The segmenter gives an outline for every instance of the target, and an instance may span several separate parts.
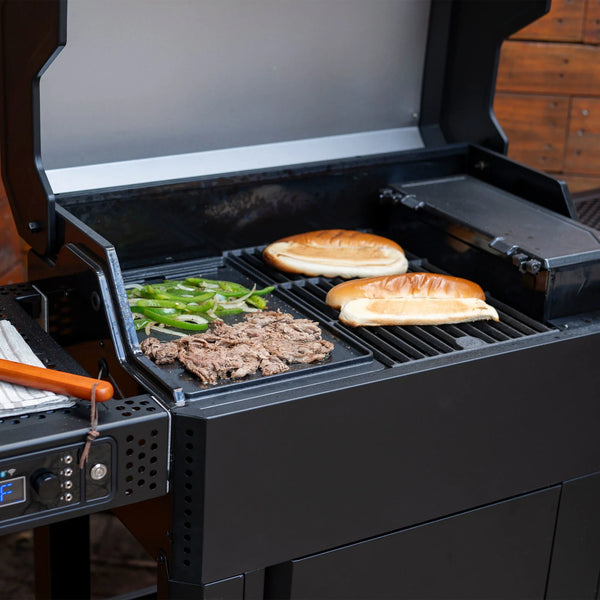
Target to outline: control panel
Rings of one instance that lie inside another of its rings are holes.
[[[114,441],[110,438],[100,438],[92,443],[87,461],[82,469],[79,468],[79,456],[83,449],[84,444],[74,444],[17,456],[0,460],[0,526],[28,515],[49,514],[55,511],[62,511],[72,506],[79,506],[108,498],[112,495],[114,487],[113,474]]]

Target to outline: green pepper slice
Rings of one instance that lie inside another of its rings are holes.
[[[267,305],[266,301],[261,296],[257,296],[253,295],[246,299],[246,303],[260,309],[264,309]]]
[[[147,307],[170,308],[174,308],[176,309],[185,310],[188,304],[181,302],[177,302],[169,300],[156,299],[142,298],[138,298],[135,303],[130,305],[132,308],[139,307]]]
[[[185,307],[184,312],[193,313],[191,314],[201,313],[205,313],[216,305],[214,300],[209,300],[199,305],[191,304],[186,304]]]
[[[163,312],[171,309],[159,309],[143,307],[142,308],[141,312],[148,317],[158,322],[162,323],[171,327],[198,332],[205,331],[208,327],[207,323],[200,324],[177,320],[168,314],[179,314],[177,313],[167,313]]]
[[[217,307],[214,312],[219,317],[236,314],[243,312],[244,311],[240,308],[227,308]]]
[[[197,303],[201,303],[211,298],[215,295],[216,291],[210,291],[194,296],[183,296],[171,294],[163,292],[159,292],[154,296],[158,299],[161,299],[182,302],[188,303],[192,302]]]
[[[137,332],[138,331],[144,329],[146,326],[155,321],[151,320],[153,319],[146,318],[144,319],[134,319],[134,326]]]

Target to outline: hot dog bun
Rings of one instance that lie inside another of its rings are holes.
[[[406,272],[408,264],[402,248],[396,243],[382,236],[343,229],[334,229],[308,232],[283,238],[267,246],[263,252],[263,258],[269,264],[282,271],[303,274],[310,276],[341,277],[346,278],[396,274]]]
[[[429,273],[408,273],[398,275],[370,278],[345,282],[334,287],[327,294],[326,301],[328,305],[341,310],[339,320],[351,326],[392,325],[434,325],[490,319],[499,321],[497,311],[485,302],[485,294],[479,285],[466,279]]]

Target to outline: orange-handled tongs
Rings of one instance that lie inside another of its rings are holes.
[[[88,400],[92,400],[92,392],[95,385],[95,401],[102,402],[109,400],[113,397],[113,387],[109,382],[41,367],[32,366],[21,363],[0,359],[0,380],[12,383],[44,390]]]

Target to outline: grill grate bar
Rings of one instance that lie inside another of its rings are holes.
[[[451,352],[457,349],[453,339],[449,336],[446,340],[431,334],[419,326],[407,326],[403,328],[396,326],[391,326],[389,329],[397,336],[405,339],[409,342],[422,349],[423,352],[431,356],[441,353],[446,353]]]
[[[600,203],[598,190],[595,190],[592,197],[588,198],[584,198],[575,204],[577,213],[580,221],[587,225],[596,229],[600,229]]]
[[[488,303],[495,307],[501,316],[501,322],[512,327],[516,331],[521,333],[524,335],[531,335],[537,333],[545,332],[550,330],[547,326],[540,322],[536,321],[508,306],[494,299],[488,299]]]
[[[387,366],[392,366],[399,364],[410,362],[416,357],[403,353],[396,344],[393,345],[384,339],[379,328],[364,328],[351,329],[352,333],[369,345],[375,358]]]
[[[494,341],[505,341],[511,339],[516,336],[512,336],[503,331],[501,327],[495,328],[496,322],[490,321],[479,321],[478,325],[476,330],[474,326],[472,326],[473,331],[478,331],[483,333],[487,335]],[[521,337],[521,335],[517,334],[516,337]]]
[[[465,323],[448,325],[441,325],[437,326],[451,334],[456,338],[464,337],[465,336],[476,337],[488,343],[493,343],[498,341],[484,331],[481,326],[482,322],[478,322],[477,326],[469,323]]]
[[[294,286],[294,292],[296,293],[306,302],[313,306],[318,307],[330,320],[337,320],[338,311],[325,304],[325,300],[326,292],[320,287],[308,281],[304,286]]]
[[[500,335],[504,336],[497,339],[510,339],[516,337],[520,337],[522,334],[522,332],[501,321],[496,322],[492,321],[482,323],[482,327],[489,331],[491,336],[496,337]]]
[[[262,256],[262,249],[255,248],[242,253],[234,255],[237,263],[241,266],[255,270],[266,276],[275,283],[284,283],[292,281],[303,280],[307,278],[305,276],[282,272],[272,268],[263,261]]]
[[[407,342],[384,327],[379,327],[375,333],[379,337],[387,342],[394,347],[401,349],[402,352],[413,359],[418,359],[425,358],[429,353],[422,352],[418,347]]]

